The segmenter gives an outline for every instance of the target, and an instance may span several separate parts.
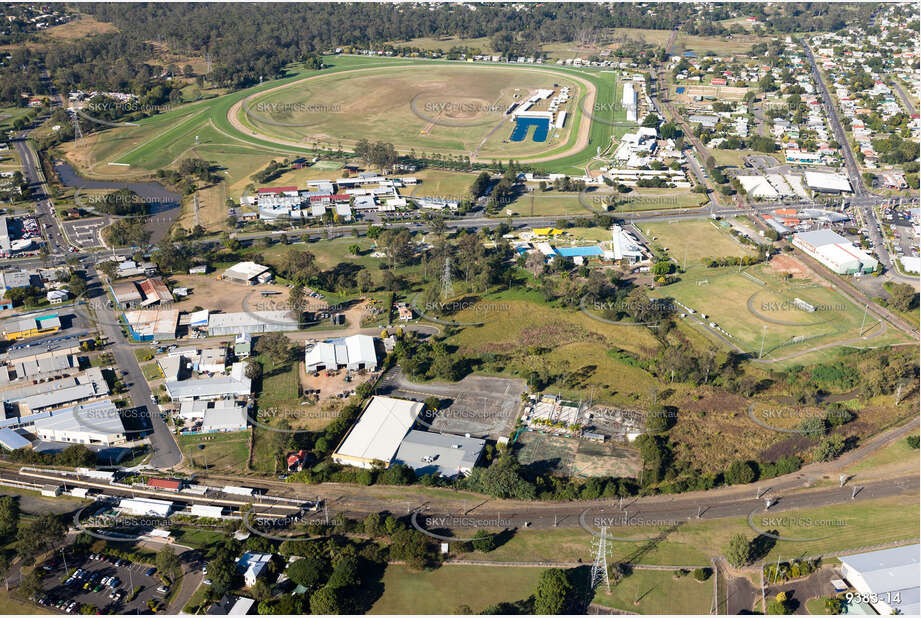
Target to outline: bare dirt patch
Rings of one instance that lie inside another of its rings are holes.
[[[790,273],[794,279],[798,279],[813,282],[822,285],[830,285],[827,281],[818,275],[796,257],[783,254],[777,254],[770,260],[769,265],[773,272],[780,275]]]

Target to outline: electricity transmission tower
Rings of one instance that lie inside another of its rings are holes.
[[[591,580],[590,584],[591,590],[595,590],[600,583],[604,582],[606,586],[606,590],[610,595],[610,583],[607,559],[608,550],[606,542],[606,526],[602,526],[600,535],[593,543],[593,562],[590,576]]]
[[[446,255],[445,260],[444,269],[442,275],[442,299],[446,300],[454,296],[454,290],[450,257]]]

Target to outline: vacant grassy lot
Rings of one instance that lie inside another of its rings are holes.
[[[455,613],[456,609],[464,605],[469,606],[473,613],[479,613],[487,607],[503,601],[510,602],[524,599],[534,593],[542,568],[518,568],[448,565],[430,571],[414,572],[401,565],[389,565],[382,580],[384,592],[368,613],[373,614],[434,614]]]
[[[675,579],[670,571],[635,570],[632,574],[611,587],[611,594],[607,593],[604,585],[600,585],[596,590],[593,602],[604,606],[642,614],[677,614],[704,615],[709,613],[712,604],[713,588],[712,580],[698,582],[689,575]]]
[[[866,472],[877,469],[913,461],[917,463],[919,453],[918,449],[911,449],[904,438],[901,438],[881,449],[875,453],[851,466],[846,470],[850,473]]]
[[[216,472],[234,472],[238,473],[246,469],[248,454],[249,431],[228,433],[216,433],[201,435],[179,436],[178,443],[185,457],[185,463],[197,467],[203,467]],[[201,443],[205,448],[198,448]]]
[[[68,40],[72,40],[94,35],[114,32],[118,30],[113,24],[105,22],[100,22],[93,17],[88,15],[80,15],[75,19],[65,24],[53,27],[47,30],[47,35],[55,39]]]
[[[750,246],[744,245],[733,237],[729,232],[719,227],[716,223],[708,220],[685,221],[645,223],[638,224],[642,232],[659,247],[668,249],[670,255],[683,265],[685,258],[688,264],[698,263],[704,258],[710,257],[714,258],[721,257],[754,255],[754,251]]]

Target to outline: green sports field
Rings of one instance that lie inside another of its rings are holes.
[[[694,317],[707,323],[714,322],[726,333],[729,340],[744,351],[759,355],[763,338],[764,357],[781,357],[817,346],[858,338],[864,311],[831,288],[800,280],[784,280],[764,264],[741,269],[737,267],[709,268],[689,262],[687,269],[676,283],[656,289],[652,294],[661,298],[672,298],[697,312]],[[871,314],[863,326],[863,335],[873,335],[882,327]],[[809,313],[793,304],[798,298],[814,306],[817,310]]]

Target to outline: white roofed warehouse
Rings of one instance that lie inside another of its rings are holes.
[[[239,283],[243,283],[249,285],[253,285],[267,283],[272,280],[272,274],[269,268],[270,267],[247,261],[249,262],[241,262],[229,268],[222,274],[222,278]]]
[[[422,403],[382,396],[374,396],[332,456],[333,461],[340,464],[370,469],[380,465],[388,468],[402,442],[424,407]]]
[[[805,183],[807,187],[815,192],[832,194],[851,193],[852,189],[850,181],[846,176],[839,174],[816,172],[805,172]]]
[[[346,337],[330,339],[307,345],[305,349],[305,364],[307,372],[315,372],[321,370],[333,370],[344,368],[354,371],[361,369],[374,370],[378,369],[378,361],[374,338],[370,336],[358,334]]]
[[[209,336],[223,336],[245,334],[256,334],[270,332],[291,331],[298,330],[299,322],[293,311],[277,310],[271,311],[254,311],[234,313],[209,314],[207,330]]]
[[[822,230],[798,233],[793,236],[793,245],[801,249],[837,274],[845,274],[868,273],[875,271],[878,264],[877,260],[862,250],[857,248],[845,238],[830,230]]]
[[[838,557],[841,563],[840,573],[855,590],[870,599],[869,603],[878,614],[883,615],[899,614],[906,615],[918,615],[921,610],[921,566],[919,560],[921,545],[916,544],[859,554]]]

